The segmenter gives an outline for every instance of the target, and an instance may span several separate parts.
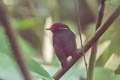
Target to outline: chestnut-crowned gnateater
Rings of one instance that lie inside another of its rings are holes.
[[[54,24],[48,29],[46,29],[52,31],[53,35],[53,46],[56,54],[61,63],[62,67],[63,68],[67,66],[69,62],[68,63],[67,59],[70,55],[72,57],[72,61],[74,59],[77,53],[76,49],[77,51],[77,49],[75,37],[74,33],[72,32],[66,24],[60,23],[56,23]]]

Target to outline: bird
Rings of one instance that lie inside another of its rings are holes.
[[[77,50],[76,52],[77,49],[75,35],[70,29],[68,26],[68,25],[61,23],[58,22],[58,23],[53,24],[51,27],[46,29],[46,30],[50,30],[53,34],[52,38],[53,40],[53,47],[55,51],[56,55],[61,63],[62,68],[66,68],[64,67],[68,66],[69,62],[67,59],[71,56],[73,61],[74,58],[76,58]]]

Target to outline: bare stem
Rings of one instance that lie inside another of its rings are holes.
[[[82,27],[80,23],[80,15],[79,11],[80,13],[79,8],[79,4],[78,0],[74,0],[76,13],[77,13],[78,25],[78,30],[80,38],[81,48],[82,50],[83,48],[83,52],[82,53],[84,54],[83,43],[82,38],[82,34],[81,27]],[[84,56],[83,54],[85,64],[86,72],[87,74],[87,63],[85,55]]]
[[[114,13],[113,11],[113,13],[103,25],[99,28],[98,29],[95,33],[88,41],[83,47],[85,53],[88,51],[91,46],[93,46],[93,45],[104,33],[110,26],[117,18],[120,14],[120,5],[115,11]],[[81,50],[78,55],[77,57],[76,55],[76,57],[73,61],[72,60],[68,66],[58,71],[54,76],[55,80],[59,80],[72,66],[83,56],[83,52],[82,54],[83,50]]]
[[[97,50],[97,41],[96,41],[93,46],[91,50],[91,54],[89,64],[88,72],[87,76],[87,80],[93,80],[94,67],[96,58]],[[102,22],[104,13],[105,4],[105,0],[102,0],[101,2],[101,6],[98,17],[96,26],[96,30],[99,28]]]
[[[27,69],[22,57],[21,53],[16,40],[14,34],[12,30],[11,25],[8,18],[6,9],[4,4],[2,0],[0,0],[0,21],[5,30],[6,34],[8,37],[9,42],[13,52],[14,57],[18,64],[21,71],[23,75],[25,80],[31,80],[30,76]]]

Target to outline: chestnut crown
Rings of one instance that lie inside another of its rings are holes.
[[[51,28],[50,28],[46,30],[51,30],[53,32],[56,30],[69,30],[68,26],[66,24],[60,23],[56,23],[52,25]]]

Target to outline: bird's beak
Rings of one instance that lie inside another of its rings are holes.
[[[52,30],[49,28],[45,29],[48,30]]]

